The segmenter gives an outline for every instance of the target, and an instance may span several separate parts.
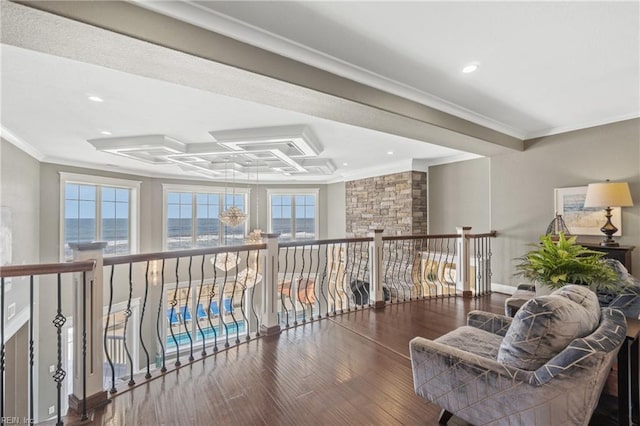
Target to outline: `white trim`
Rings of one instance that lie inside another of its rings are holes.
[[[271,199],[272,195],[289,195],[293,196],[300,195],[313,195],[315,198],[315,212],[314,229],[315,239],[319,239],[319,224],[320,220],[319,216],[320,192],[319,188],[266,188],[267,198],[267,221],[268,233],[273,233],[272,224],[272,214]],[[295,218],[295,202],[292,200],[292,222]],[[295,232],[292,232],[292,240],[295,240]]]
[[[422,104],[517,138],[523,139],[526,131],[509,125],[475,112],[422,90],[371,71],[302,44],[190,1],[176,2],[148,2],[141,0],[134,0],[137,5],[178,19],[240,41],[346,78]]]
[[[130,227],[129,231],[130,245],[129,253],[134,253],[138,252],[140,245],[140,191],[141,181],[123,179],[93,175],[88,175],[62,172],[58,172],[60,177],[59,198],[60,206],[59,229],[59,255],[62,262],[66,260],[64,255],[65,251],[65,185],[69,183],[88,184],[103,187],[103,186],[125,188],[130,190],[129,215],[129,221]],[[102,208],[98,204],[95,209]]]
[[[211,193],[220,193],[224,195],[226,189],[227,194],[234,191],[238,194],[243,194],[248,195],[250,192],[250,188],[242,187],[231,187],[217,186],[178,184],[162,184],[163,192],[188,192]]]
[[[42,162],[45,156],[42,152],[16,135],[4,126],[0,125],[0,137],[6,140],[21,150],[34,158],[39,161]]]
[[[250,220],[250,197],[251,189],[248,187],[233,187],[219,186],[195,185],[173,184],[162,184],[163,197],[162,198],[162,244],[163,250],[167,250],[168,224],[167,200],[168,192],[183,192],[192,194],[192,239],[196,234],[196,224],[197,206],[195,200],[196,193],[218,194],[222,197],[232,194],[234,191],[236,195],[244,195],[245,201],[245,212],[247,215],[244,225],[244,234],[246,235],[248,231]],[[220,243],[223,243],[221,238]]]
[[[491,283],[491,291],[494,292],[502,293],[510,295],[513,295],[517,288],[514,286],[507,285],[495,283]]]
[[[23,325],[29,321],[29,308],[25,307],[9,321],[5,323],[5,329],[4,344],[6,344],[10,338],[18,332]]]
[[[635,112],[614,117],[610,117],[603,119],[584,122],[578,124],[576,123],[559,127],[554,127],[542,130],[527,133],[523,139],[527,140],[530,139],[549,136],[573,131],[577,131],[585,129],[633,119],[640,117],[640,112]]]

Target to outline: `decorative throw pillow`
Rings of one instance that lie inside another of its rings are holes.
[[[537,297],[526,302],[517,313],[501,344],[498,354],[497,360],[507,365],[524,370],[534,370],[543,365],[566,347],[575,339],[589,335],[598,326],[600,319],[600,309],[596,295],[589,289],[582,286],[571,285],[566,286],[550,295]]]

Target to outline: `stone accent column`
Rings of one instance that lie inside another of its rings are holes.
[[[346,198],[345,202],[347,233],[357,237],[368,235],[374,229],[384,229],[385,235],[415,235],[427,233],[427,173],[418,171],[408,171],[389,175],[381,176],[346,182],[345,190]]]

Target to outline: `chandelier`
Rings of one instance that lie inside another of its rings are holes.
[[[224,224],[231,227],[236,227],[240,225],[245,221],[247,216],[244,212],[234,205],[228,209],[220,213],[220,221]]]
[[[233,187],[232,200],[232,206],[221,213],[220,214],[220,221],[224,224],[231,227],[236,227],[242,224],[246,220],[247,214],[235,206],[235,165],[232,171],[232,183]],[[227,163],[225,159],[225,197],[224,201],[226,205],[227,199],[226,183],[227,173]]]

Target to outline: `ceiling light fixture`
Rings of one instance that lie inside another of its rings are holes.
[[[473,63],[465,66],[462,70],[463,73],[467,74],[475,72],[478,68],[478,64]]]
[[[345,162],[341,165],[346,166],[348,166],[348,164],[349,163]]]
[[[108,136],[112,135],[112,132],[104,130],[99,132],[101,133],[100,134]]]
[[[105,101],[101,98],[97,96],[93,95],[90,95],[86,98],[89,100],[93,102],[95,102],[100,103]]]
[[[233,165],[232,166],[232,196],[231,207],[221,213],[220,214],[220,221],[226,225],[232,227],[236,227],[244,223],[247,217],[246,213],[245,213],[235,205],[235,155],[232,158]],[[224,203],[227,204],[226,181],[226,167],[227,163],[225,161],[225,198]]]
[[[392,151],[387,151],[388,156],[389,155],[393,155],[395,153]]]

